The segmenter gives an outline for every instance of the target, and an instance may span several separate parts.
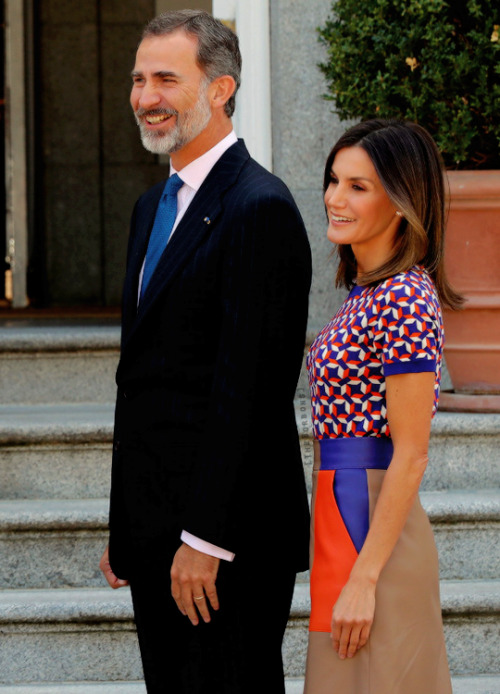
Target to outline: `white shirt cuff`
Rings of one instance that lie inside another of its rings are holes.
[[[181,532],[181,540],[186,544],[195,549],[204,553],[229,562],[233,561],[235,554],[210,543],[199,538],[184,530]]]

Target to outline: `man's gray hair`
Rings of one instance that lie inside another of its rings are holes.
[[[165,36],[178,30],[183,30],[188,34],[197,38],[198,42],[197,62],[210,82],[223,75],[229,75],[235,80],[236,86],[235,92],[225,104],[225,112],[228,117],[232,117],[235,106],[235,96],[241,81],[241,57],[238,39],[235,33],[221,22],[205,11],[188,9],[184,10],[167,12],[159,15],[147,24],[142,35],[142,39]]]

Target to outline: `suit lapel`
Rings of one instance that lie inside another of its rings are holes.
[[[127,336],[137,316],[138,286],[139,276],[144,259],[150,234],[153,224],[157,207],[166,182],[162,181],[147,192],[147,200],[141,205],[137,205],[133,215],[132,226],[134,232],[128,252],[127,269],[123,290],[122,313],[122,340]]]
[[[223,208],[223,195],[235,182],[243,164],[250,157],[242,140],[229,148],[215,165],[196,194],[166,248],[151,279],[137,311],[137,292],[138,280],[155,214],[164,183],[152,190],[154,194],[159,187],[159,193],[153,197],[148,209],[137,222],[135,243],[132,249],[124,292],[124,339],[122,350],[137,331],[144,319],[195,250],[212,231],[218,222]],[[126,319],[132,315],[136,318],[128,323],[130,330],[126,329]]]
[[[220,199],[218,195],[201,205],[197,199],[199,191],[186,212],[161,257],[157,267],[152,277],[142,300],[139,305],[137,317],[139,321],[143,314],[147,313],[184,265],[186,260],[201,243],[212,229],[212,225],[220,214],[221,206]]]

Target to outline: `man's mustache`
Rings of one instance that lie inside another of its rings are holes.
[[[178,112],[173,109],[160,108],[154,109],[145,109],[141,107],[135,112],[135,117],[140,118],[148,115],[153,116],[160,115],[177,116]]]

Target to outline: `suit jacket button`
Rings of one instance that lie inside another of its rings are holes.
[[[117,452],[120,450],[121,443],[118,440],[114,442],[113,447],[114,451]]]

